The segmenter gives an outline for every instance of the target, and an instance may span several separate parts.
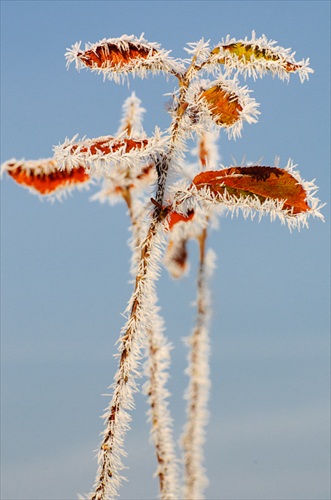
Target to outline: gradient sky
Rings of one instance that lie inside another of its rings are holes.
[[[278,222],[222,218],[218,229],[212,232],[209,243],[217,254],[217,268],[213,280],[213,300],[210,417],[205,454],[210,482],[207,492],[207,499],[232,500],[329,500],[329,403],[330,399],[329,364],[329,270],[330,74],[330,3],[326,1],[206,1],[1,1],[1,162],[13,157],[30,159],[51,156],[52,146],[77,133],[91,138],[117,131],[123,100],[134,90],[147,110],[144,123],[147,133],[169,124],[164,93],[172,92],[176,83],[161,76],[131,80],[130,88],[103,81],[101,76],[65,67],[64,51],[77,41],[96,42],[105,37],[145,33],[145,38],[173,51],[174,57],[185,57],[184,44],[206,38],[214,45],[228,34],[239,39],[255,31],[297,51],[297,59],[309,57],[315,72],[303,86],[294,75],[289,84],[269,76],[257,81],[247,80],[262,113],[258,125],[245,125],[242,138],[232,142],[223,134],[218,142],[223,164],[263,159],[262,164],[272,165],[277,154],[283,167],[291,156],[306,180],[316,178],[320,199],[328,204],[324,210],[326,224],[312,219],[309,230],[291,233]],[[121,314],[131,293],[129,278],[128,219],[123,203],[112,207],[89,202],[89,192],[76,192],[62,203],[42,202],[4,176],[2,184],[2,500],[71,500],[90,489],[97,469],[93,452],[98,446],[102,423],[99,416],[109,399],[105,394],[116,370],[115,343],[124,320]],[[160,302],[167,327],[167,334],[173,345],[170,387],[176,437],[180,436],[184,415],[183,391],[187,383],[184,373],[186,350],[182,340],[194,325],[194,296],[197,249],[191,244],[191,274],[180,282],[173,282],[165,271],[159,283]],[[131,431],[126,437],[129,482],[120,490],[122,499],[156,499],[157,492],[154,452],[148,441],[145,397],[137,395]]]

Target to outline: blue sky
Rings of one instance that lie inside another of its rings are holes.
[[[13,157],[31,159],[50,156],[54,145],[75,134],[97,137],[117,131],[123,101],[134,89],[147,111],[144,123],[147,132],[168,126],[164,94],[173,90],[176,82],[159,77],[131,81],[130,88],[103,81],[99,75],[65,69],[64,51],[77,41],[95,42],[105,37],[145,33],[145,38],[173,51],[174,57],[185,57],[184,44],[204,38],[215,44],[228,34],[239,39],[255,31],[297,51],[297,59],[309,57],[315,72],[303,86],[294,75],[289,84],[268,77],[255,82],[247,80],[262,113],[258,124],[244,127],[242,138],[231,142],[222,134],[218,145],[225,166],[244,158],[272,165],[277,154],[283,166],[291,156],[306,180],[316,178],[320,199],[329,204],[324,210],[327,222],[311,221],[310,229],[292,233],[276,222],[223,218],[208,242],[217,254],[217,268],[213,280],[213,301],[210,418],[206,448],[206,461],[210,482],[206,498],[225,500],[326,500],[330,497],[329,479],[329,312],[330,100],[330,3],[326,1],[206,1],[103,1],[1,1],[1,162]],[[98,445],[102,424],[99,416],[109,400],[104,395],[115,373],[114,346],[124,319],[121,315],[132,290],[129,281],[128,220],[124,205],[102,206],[89,201],[89,192],[76,193],[62,203],[48,204],[4,178],[2,184],[2,499],[7,500],[72,500],[92,486],[96,468],[93,451]],[[170,389],[176,436],[180,436],[184,415],[183,391],[187,382],[184,375],[186,351],[182,339],[193,327],[196,248],[191,244],[191,275],[179,282],[170,281],[165,271],[159,283],[160,304],[167,324],[167,335],[173,344]],[[143,396],[137,395],[131,431],[127,436],[127,482],[121,491],[124,499],[154,499],[157,494],[157,481],[151,478],[156,464],[145,421],[147,406]]]

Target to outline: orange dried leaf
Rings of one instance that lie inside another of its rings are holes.
[[[85,172],[85,168],[81,166],[68,171],[69,170],[58,170],[55,161],[49,160],[46,162],[27,162],[26,166],[23,162],[12,163],[8,163],[6,169],[7,173],[18,183],[26,187],[34,189],[42,195],[48,195],[65,188],[75,186],[73,185],[86,183],[90,180],[90,176]]]
[[[218,125],[231,126],[240,119],[240,114],[243,110],[238,97],[235,93],[226,91],[227,90],[222,89],[221,85],[216,85],[204,91],[200,94],[199,99],[204,99],[210,112],[212,115],[214,120]]]
[[[254,166],[250,167],[234,167],[225,169],[218,171],[209,171],[198,174],[193,180],[193,184],[200,190],[207,187],[213,195],[223,195],[240,198],[260,199],[261,203],[268,199],[284,201],[283,209],[295,214],[303,213],[309,211],[310,207],[307,203],[307,194],[305,190],[291,174],[286,170],[274,167]]]
[[[125,45],[106,42],[99,45],[92,50],[87,50],[82,52],[78,52],[77,56],[87,67],[103,69],[110,68],[122,68],[134,61],[138,59],[147,59],[149,55],[154,55],[158,52],[156,50],[145,45],[128,41]]]
[[[81,42],[74,44],[66,53],[67,67],[74,61],[78,70],[83,67],[88,68],[92,71],[103,74],[105,78],[111,79],[118,83],[122,82],[130,74],[144,78],[148,72],[155,73],[163,72],[168,73],[176,72],[176,74],[183,69],[181,64],[169,57],[169,52],[161,48],[159,44],[145,40],[142,35],[139,39],[133,35],[124,35],[118,38],[114,38],[104,39],[96,43],[85,45],[85,49],[81,49]]]
[[[170,212],[168,216],[168,220],[169,228],[171,231],[175,225],[179,222],[187,222],[193,219],[194,215],[194,211],[193,210],[189,210],[187,214],[181,214],[175,211]]]
[[[80,153],[88,153],[92,155],[107,155],[115,152],[122,149],[123,153],[127,153],[134,149],[142,149],[146,147],[149,141],[146,139],[140,141],[136,141],[132,139],[126,138],[122,140],[117,140],[112,137],[107,137],[85,145],[73,145],[71,148],[71,153],[75,153],[78,149]]]

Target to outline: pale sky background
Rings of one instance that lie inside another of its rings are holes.
[[[174,57],[187,57],[182,47],[205,36],[214,45],[228,34],[241,39],[253,30],[297,51],[297,59],[309,57],[315,73],[303,86],[295,75],[288,84],[269,76],[259,81],[247,80],[262,113],[258,125],[245,125],[242,138],[234,142],[221,135],[219,146],[224,166],[245,158],[272,166],[275,156],[280,155],[282,167],[291,156],[306,180],[316,179],[320,199],[329,204],[324,210],[326,223],[311,219],[310,229],[292,233],[278,222],[222,218],[219,229],[211,234],[209,244],[217,253],[217,268],[213,280],[213,300],[210,417],[205,451],[209,480],[207,499],[232,500],[326,500],[330,498],[329,375],[329,289],[330,55],[330,2],[326,1],[206,1],[1,1],[1,117],[2,123],[1,162],[13,157],[30,159],[51,156],[52,146],[77,133],[91,138],[117,131],[123,101],[134,89],[147,110],[144,123],[146,131],[169,124],[164,94],[173,91],[176,83],[161,76],[131,80],[130,88],[103,81],[102,76],[65,67],[64,51],[77,41],[96,42],[105,37],[145,33],[145,38],[173,51]],[[2,500],[71,500],[90,489],[95,477],[96,464],[93,451],[97,448],[103,426],[99,416],[110,398],[104,396],[118,366],[113,356],[131,286],[129,282],[128,218],[123,203],[112,207],[89,202],[89,192],[76,193],[61,204],[43,202],[5,177],[2,182]],[[196,247],[191,245],[191,275],[179,282],[172,282],[165,271],[159,285],[160,302],[173,348],[170,386],[176,438],[180,436],[184,415],[183,391],[186,386],[186,351],[182,340],[193,327],[196,259]],[[131,431],[126,437],[128,481],[121,490],[121,499],[154,499],[157,495],[157,481],[151,477],[156,467],[153,447],[148,444],[145,397],[137,395]]]

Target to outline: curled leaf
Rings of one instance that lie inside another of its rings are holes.
[[[90,181],[90,175],[86,172],[84,167],[79,165],[72,169],[59,170],[57,162],[51,158],[32,161],[23,161],[11,160],[5,163],[2,167],[2,172],[6,171],[10,177],[18,183],[34,192],[45,196],[49,196],[61,193],[74,187],[86,184]]]

